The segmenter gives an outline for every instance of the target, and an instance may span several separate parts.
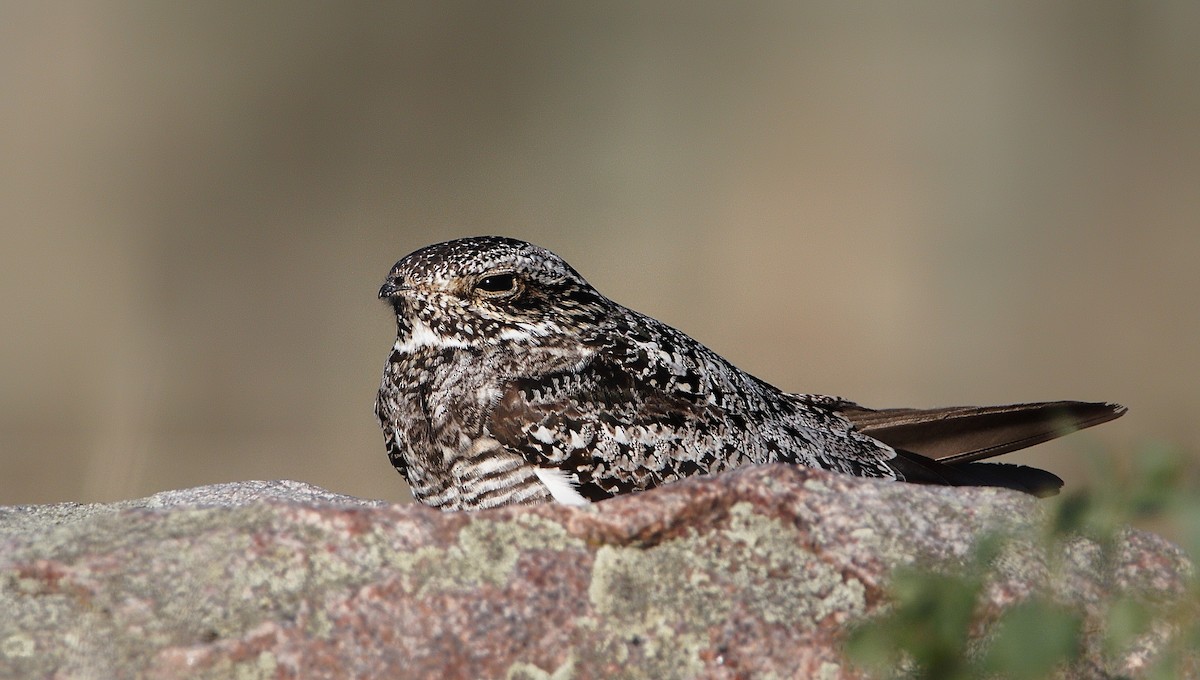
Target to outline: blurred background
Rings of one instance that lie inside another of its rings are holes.
[[[395,326],[375,292],[392,263],[417,247],[458,236],[494,233],[528,239],[560,253],[606,295],[678,327],[755,374],[791,391],[834,393],[874,406],[976,404],[1068,398],[1122,401],[1132,410],[1121,420],[1015,456],[1077,482],[1089,450],[1134,454],[1149,441],[1200,452],[1200,3],[1059,2],[859,4],[855,3],[539,2],[317,3],[4,2],[0,12],[0,504],[111,500],[221,481],[292,478],[363,497],[405,500],[407,487],[386,460],[371,404]]]

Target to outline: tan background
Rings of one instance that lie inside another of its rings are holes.
[[[405,485],[387,464],[370,406],[394,326],[374,292],[393,261],[419,246],[464,234],[497,233],[526,238],[559,252],[607,295],[680,327],[739,364],[786,389],[843,394],[870,405],[934,405],[1067,398],[1122,400],[1133,410],[1121,421],[1025,455],[1077,482],[1083,454],[1094,447],[1129,452],[1151,440],[1200,451],[1200,21],[1197,2],[774,4],[441,2],[393,5],[240,3],[2,3],[0,11],[0,504],[127,498],[163,489],[250,478],[295,478],[359,496],[405,499]]]

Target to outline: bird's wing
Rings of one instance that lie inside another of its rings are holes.
[[[506,384],[488,419],[488,432],[507,449],[523,456],[534,466],[559,468],[582,496],[592,501],[631,491],[642,490],[699,471],[698,463],[682,459],[677,453],[688,423],[710,416],[710,406],[644,384],[616,362],[597,356],[577,371],[565,371],[534,378],[517,378]]]
[[[842,402],[833,407],[860,431],[895,448],[898,454],[892,465],[907,481],[938,484],[998,486],[1019,490],[1039,496],[1054,495],[1064,482],[1052,473],[1028,466],[977,461],[1030,446],[1119,417],[1127,410],[1118,404],[1059,401],[984,407],[967,406],[924,409],[868,409],[849,402]]]
[[[967,406],[925,409],[870,409],[844,402],[837,410],[854,424],[859,431],[896,448],[918,453],[943,463],[962,463],[984,459],[1027,447],[1119,417],[1126,409],[1118,404],[1059,401],[984,407]]]

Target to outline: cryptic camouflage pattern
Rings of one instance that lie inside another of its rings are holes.
[[[853,404],[833,397],[787,393],[737,368],[684,333],[603,297],[560,257],[538,246],[505,237],[479,237],[450,241],[420,249],[395,264],[380,292],[395,309],[399,334],[384,370],[376,407],[391,462],[406,477],[417,500],[449,511],[551,500],[554,480],[565,481],[581,499],[596,500],[652,487],[690,475],[714,473],[752,463],[787,462],[869,477],[903,478],[888,462],[897,455],[891,447],[856,431],[836,410]]]

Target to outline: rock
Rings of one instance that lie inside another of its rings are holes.
[[[887,577],[897,565],[916,564],[949,571],[959,568],[981,536],[996,529],[1016,535],[1036,535],[1042,512],[1037,500],[1004,490],[935,488],[858,479],[787,466],[768,466],[684,482],[582,509],[550,504],[461,514],[349,498],[296,482],[247,482],[168,492],[125,503],[0,508],[0,677],[273,677],[492,678],[857,677],[840,652],[847,627],[885,606]],[[1004,607],[1044,591],[1086,615],[1088,636],[1101,636],[1105,604],[1121,596],[1168,600],[1183,592],[1191,566],[1177,549],[1158,537],[1130,530],[1106,559],[1097,545],[1078,539],[1064,548],[1068,575],[1051,576],[1045,551],[1031,543],[998,559],[979,609],[983,629]],[[1094,638],[1077,675],[1136,673],[1161,640],[1105,657]]]

